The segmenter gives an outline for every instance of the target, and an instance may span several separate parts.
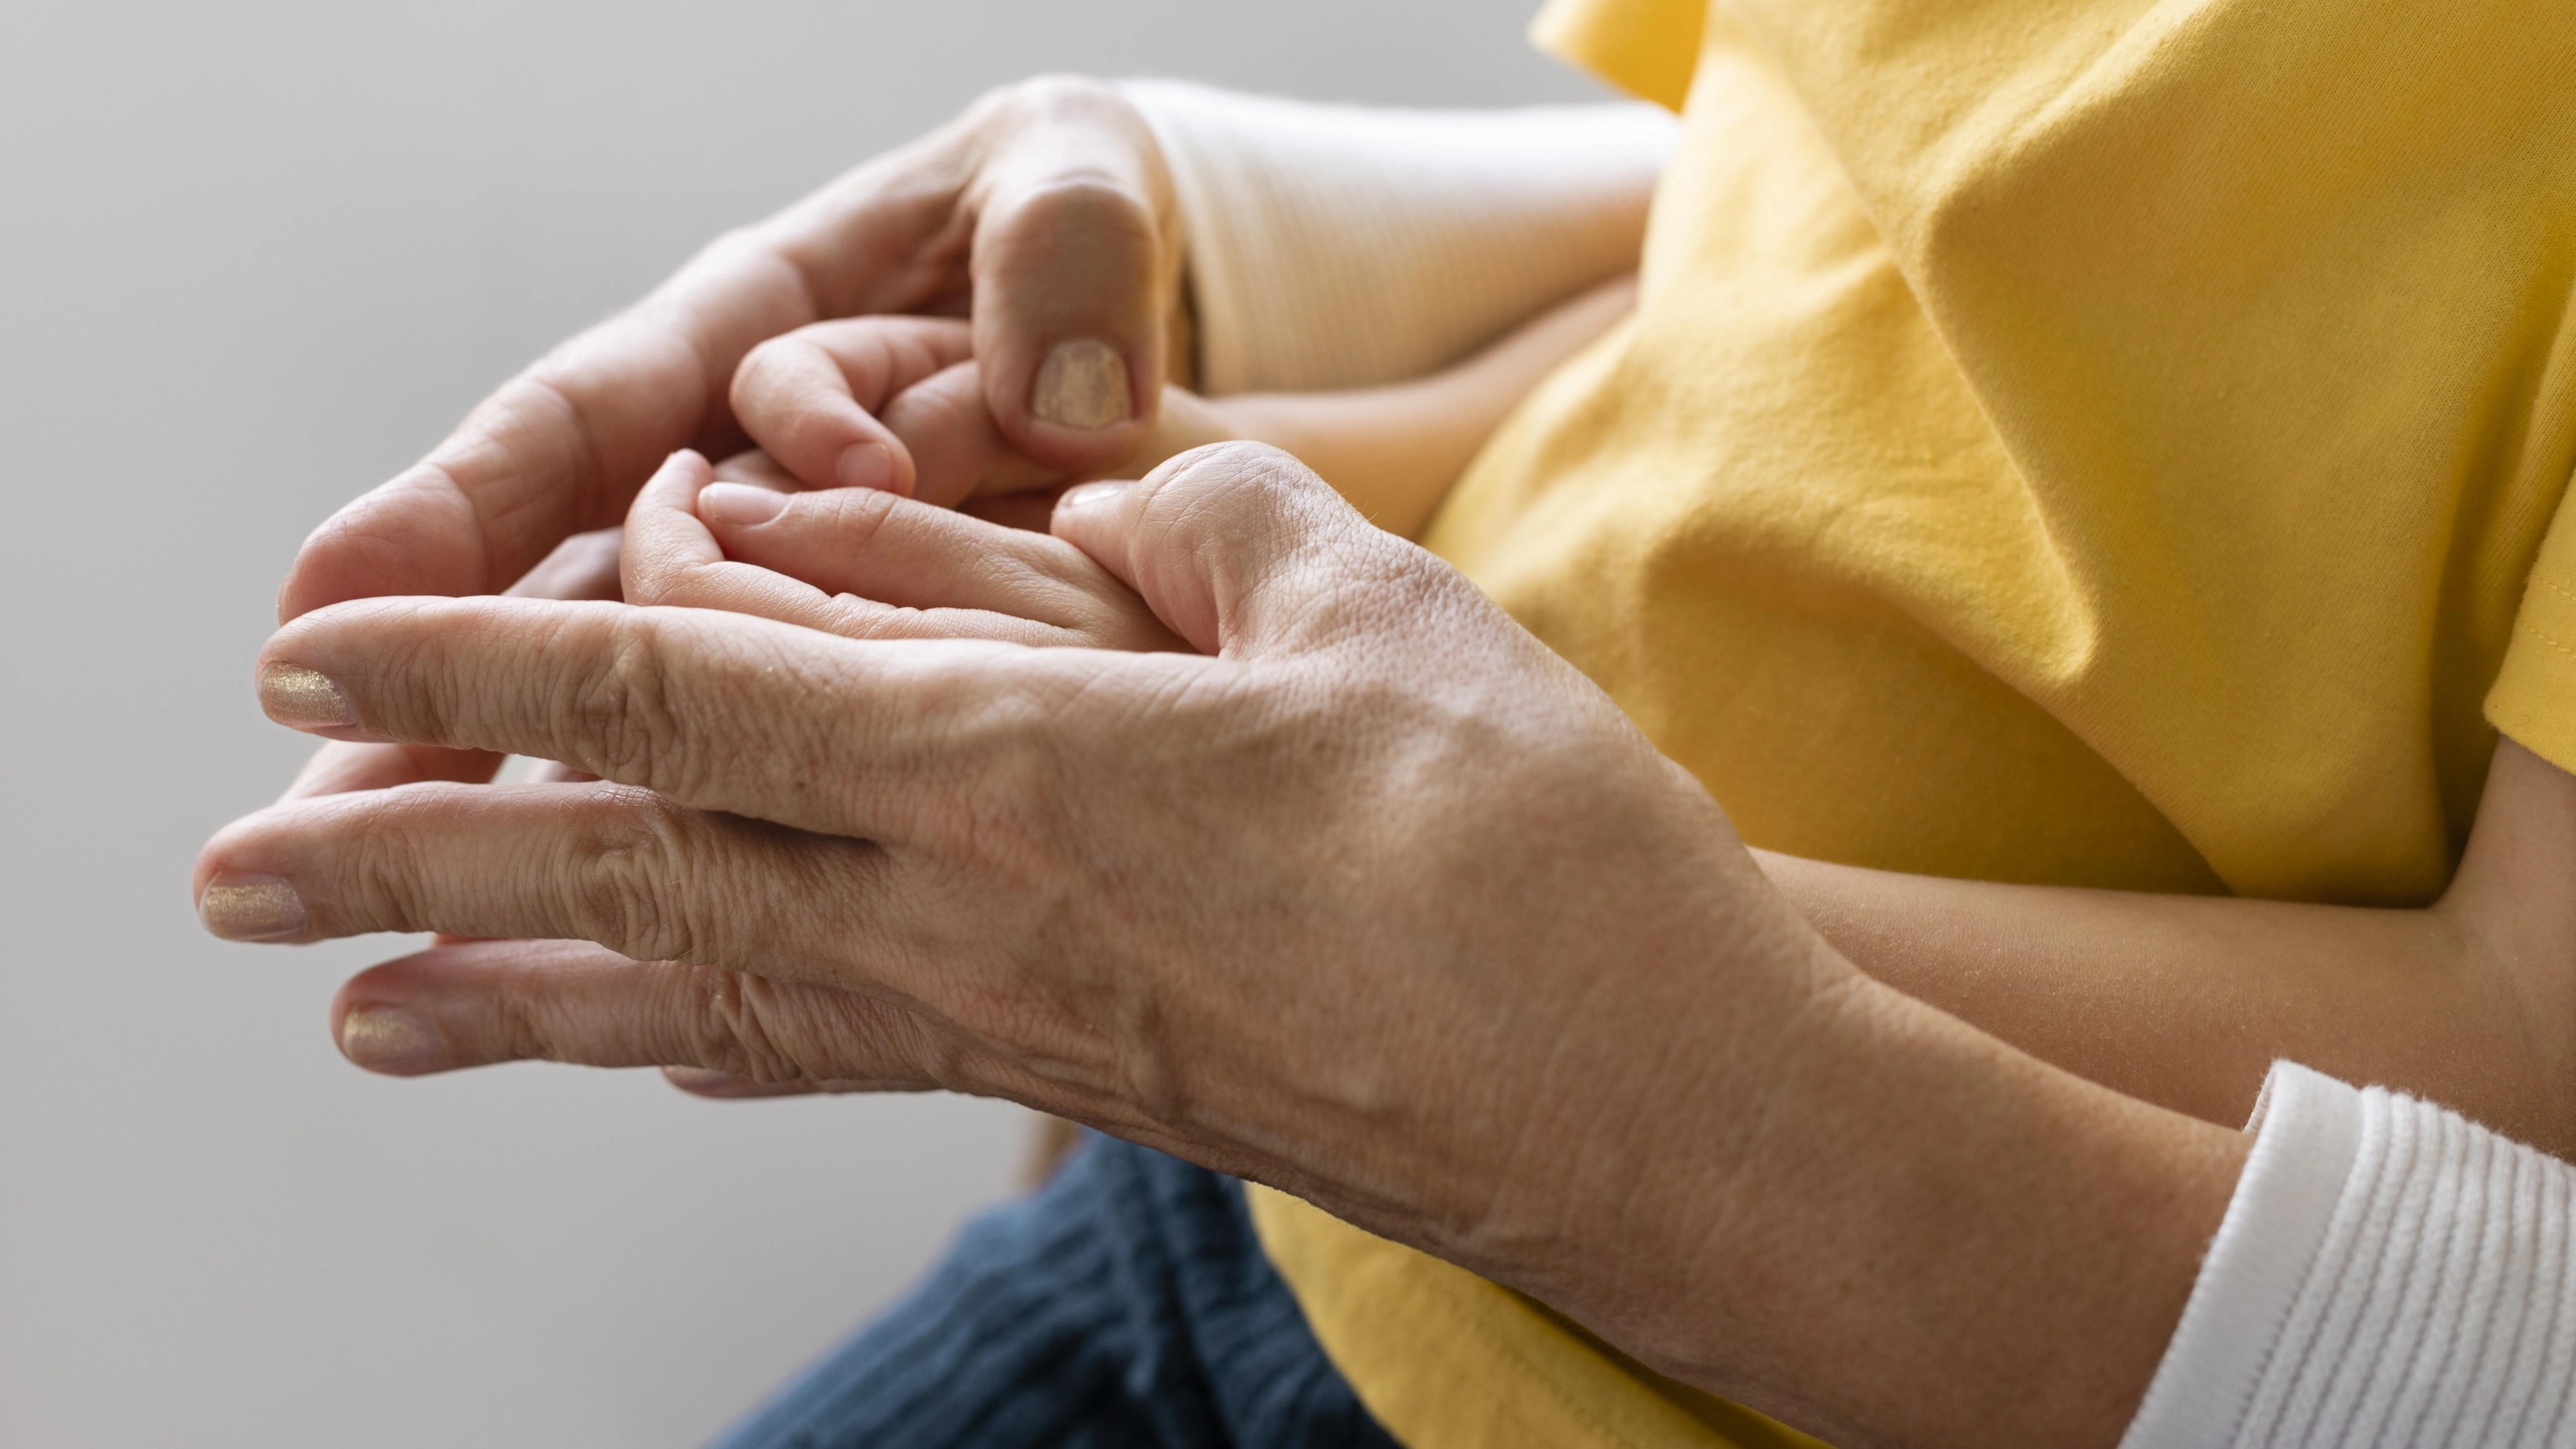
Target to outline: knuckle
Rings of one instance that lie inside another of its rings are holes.
[[[1131,292],[1141,296],[1154,287],[1161,264],[1160,230],[1152,206],[1100,164],[1066,159],[1045,176],[997,197],[975,237],[976,268],[996,278],[1039,282],[1051,308],[1097,307],[1102,296]],[[1069,275],[1084,278],[1082,286],[1067,288],[1062,283]]]
[[[847,557],[866,554],[881,540],[907,500],[894,493],[877,489],[852,488],[828,490],[818,495],[822,501],[815,506],[822,508],[837,548]]]
[[[1205,445],[1175,458],[1160,491],[1202,491],[1216,488],[1232,495],[1252,490],[1275,494],[1292,489],[1302,490],[1314,475],[1290,453],[1267,443],[1236,440]]]
[[[766,1084],[825,1079],[844,1074],[847,1068],[817,1057],[811,1048],[818,1035],[806,1004],[794,990],[749,972],[701,966],[687,976],[689,1049],[697,1063]]]
[[[335,905],[373,929],[405,931],[448,929],[461,923],[436,907],[438,860],[419,824],[422,815],[436,812],[451,788],[435,784],[411,784],[386,790],[365,801],[346,837],[354,855],[345,891]]]
[[[1031,128],[1049,129],[1075,117],[1130,114],[1128,102],[1115,86],[1096,77],[1070,72],[1043,72],[988,91],[978,106],[991,114]]]
[[[772,402],[794,365],[792,350],[805,344],[792,333],[763,340],[747,352],[736,367],[729,393],[731,403],[738,412],[757,412]]]
[[[1156,241],[1153,213],[1125,182],[1096,166],[1074,161],[1014,196],[1003,221],[1041,236],[1082,237],[1096,244],[1103,239],[1130,243],[1139,251],[1151,248]]]
[[[602,778],[670,793],[686,793],[691,782],[684,777],[685,753],[678,748],[679,716],[662,634],[649,615],[638,612],[621,615],[611,626],[606,651],[596,666],[574,682],[565,704],[567,736],[577,747],[579,765]]]
[[[1182,456],[1168,476],[1149,480],[1140,519],[1150,527],[1188,539],[1205,534],[1239,539],[1250,528],[1273,526],[1279,521],[1306,513],[1316,489],[1326,486],[1294,456],[1270,445],[1246,442],[1212,444]]]
[[[641,790],[604,792],[584,819],[585,828],[565,863],[567,879],[560,882],[580,936],[640,960],[694,960],[702,957],[702,937],[689,910],[686,892],[696,873],[690,868],[694,842],[689,812],[660,796]]]

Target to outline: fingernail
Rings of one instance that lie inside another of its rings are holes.
[[[1057,343],[1038,371],[1032,394],[1032,411],[1040,420],[1081,429],[1097,429],[1127,421],[1133,413],[1129,373],[1121,352],[1099,339],[1083,338]]]
[[[310,668],[281,662],[268,665],[259,676],[258,691],[263,709],[275,722],[298,728],[346,727],[358,723],[345,695],[330,678]]]
[[[1069,489],[1059,496],[1055,508],[1058,516],[1097,508],[1113,503],[1135,484],[1131,481],[1102,481],[1083,484]]]
[[[309,924],[309,913],[298,892],[286,881],[273,875],[219,875],[198,900],[201,922],[210,933],[225,939],[247,941],[279,939],[300,934]]]
[[[843,449],[836,463],[835,478],[842,487],[891,491],[895,478],[894,456],[884,444],[876,442],[860,442]]]
[[[773,490],[752,485],[717,483],[700,490],[696,509],[703,520],[733,526],[752,526],[774,519],[786,506],[786,495]]]
[[[338,1043],[345,1057],[359,1066],[375,1070],[414,1070],[446,1064],[450,1056],[443,1034],[424,1016],[401,1008],[373,1007],[350,1010],[343,1019]]]

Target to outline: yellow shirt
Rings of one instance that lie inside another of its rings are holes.
[[[1637,316],[1546,383],[1493,440],[1427,539],[1615,697],[1666,752],[1696,772],[1755,845],[1838,861],[1939,875],[2363,903],[2423,903],[2445,884],[2471,822],[2496,729],[2576,770],[2576,523],[2550,529],[2576,460],[2576,20],[2564,0],[1725,0],[1561,0],[1538,23],[1542,41],[1684,114],[1684,141],[1655,202]],[[1387,1426],[1412,1449],[1804,1443],[1744,1411],[1649,1378],[1520,1297],[1261,1191],[1255,1221],[1332,1357]]]

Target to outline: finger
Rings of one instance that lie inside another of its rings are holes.
[[[751,614],[854,638],[980,638],[1043,647],[1074,645],[1127,649],[1177,648],[1176,641],[1132,593],[1074,547],[1050,537],[1016,531],[889,493],[849,488],[789,493],[744,484],[710,484],[706,467],[684,453],[641,492],[629,516],[625,592],[630,602]]]
[[[836,1093],[854,1093],[872,1090],[867,1083],[855,1081],[817,1081],[802,1079],[778,1082],[760,1082],[750,1077],[714,1069],[666,1065],[661,1073],[669,1084],[694,1096],[719,1100],[743,1100]]]
[[[1415,582],[1430,556],[1379,531],[1311,471],[1285,452],[1257,444],[1227,443],[1185,452],[1136,483],[1092,483],[1068,490],[1058,501],[1051,528],[1140,594],[1167,626],[1202,653],[1267,649],[1340,629],[1375,603],[1389,581]]]
[[[1236,436],[1216,410],[1183,389],[1165,387],[1163,407],[1141,431],[1136,449],[1112,463],[1079,474],[1041,464],[1019,451],[1002,433],[987,403],[980,362],[968,361],[949,368],[892,397],[883,410],[884,422],[903,442],[919,468],[914,497],[942,506],[966,506],[974,500],[1053,490],[1091,476],[1137,477],[1183,451]],[[1035,512],[1037,531],[1045,531],[1046,509]]]
[[[525,575],[504,592],[511,597],[571,600],[613,600],[619,597],[621,534],[616,527],[606,527],[568,537]]]
[[[1003,432],[988,404],[981,365],[965,360],[892,397],[883,409],[886,426],[900,438],[918,466],[915,496],[928,503],[951,507],[974,495],[1024,491],[1072,481],[1065,470],[1037,461],[1019,450]]]
[[[729,456],[713,464],[712,475],[716,481],[743,483],[782,492],[795,492],[804,488],[804,483],[760,449],[752,449]]]
[[[667,959],[762,972],[784,980],[817,979],[913,918],[909,906],[884,899],[885,851],[868,842],[780,829],[722,813],[687,810],[647,791],[594,784],[507,786],[428,785],[295,802],[256,813],[220,831],[202,852],[197,868],[199,914],[211,933],[231,939],[302,943],[381,931],[426,932],[480,939],[584,939],[638,959]]]
[[[716,1100],[749,1100],[825,1094],[854,1094],[928,1090],[915,1083],[861,1078],[803,1078],[765,1082],[740,1073],[699,1067],[665,1066],[662,1073],[668,1084],[694,1096]]]
[[[684,446],[729,452],[738,435],[724,402],[737,364],[755,343],[826,316],[915,310],[958,288],[954,223],[980,148],[988,144],[996,101],[922,141],[862,166],[762,224],[718,238],[641,302],[553,351],[490,397],[419,464],[339,511],[306,541],[278,597],[281,621],[340,600],[384,595],[490,593],[519,577],[569,534],[617,523],[637,486],[673,451]]]
[[[976,640],[854,641],[762,619],[698,610],[487,598],[354,601],[311,614],[283,628],[262,653],[258,686],[272,719],[332,737],[484,749],[556,760],[705,809],[731,811],[806,829],[892,840],[960,808],[954,798],[1026,761],[1041,721],[1084,693],[1105,661],[1135,657],[1069,649],[1030,650]]]
[[[364,744],[333,741],[322,745],[280,799],[291,800],[349,791],[380,789],[425,781],[486,782],[493,778],[505,756],[487,751],[445,749],[431,746]],[[619,597],[619,530],[582,533],[566,540],[507,591],[513,597],[604,600]]]
[[[1064,489],[1049,488],[1025,492],[987,495],[969,499],[958,505],[959,512],[1011,529],[1041,533],[1049,532],[1055,507]]]
[[[1095,622],[1103,596],[1123,597],[1142,615],[1134,595],[1079,549],[1050,535],[1028,533],[916,501],[840,491],[784,495],[719,484],[698,497],[696,513],[726,557],[743,564],[792,576],[821,589],[915,609],[985,610],[1077,630]]]
[[[330,1013],[334,1041],[353,1064],[389,1075],[414,1076],[514,1060],[542,1060],[607,1067],[662,1066],[673,1084],[701,1095],[742,1098],[816,1092],[952,1090],[1009,1098],[1136,1136],[1152,1127],[1103,1087],[1032,1068],[935,1013],[826,985],[796,983],[674,962],[639,962],[587,942],[493,941],[439,946],[367,970],[343,985]]]
[[[758,345],[746,356],[734,374],[729,397],[734,414],[753,441],[806,486],[865,488],[911,495],[915,488],[915,464],[903,442],[878,419],[890,398],[972,354],[968,325],[953,319],[871,316],[811,324]]]
[[[506,755],[489,751],[420,745],[328,741],[312,756],[279,800],[290,801],[356,791],[380,790],[424,782],[483,783],[492,779]]]
[[[1153,137],[1143,120],[1112,87],[1064,79],[1023,86],[1014,98],[1010,124],[997,129],[969,197],[976,218],[971,257],[974,339],[992,414],[1013,443],[1040,462],[1077,472],[1105,467],[1133,453],[1154,410],[1166,372],[1164,323],[1176,290],[1181,249],[1177,207]]]
[[[535,1058],[603,1067],[665,1066],[695,1073],[721,1096],[768,1095],[807,1090],[917,1090],[938,1086],[924,1067],[946,1055],[928,1044],[929,1022],[895,1003],[834,988],[669,961],[641,962],[582,941],[492,941],[440,946],[369,969],[343,985],[330,1013],[334,1039],[348,1060],[371,1071],[408,1076]]]

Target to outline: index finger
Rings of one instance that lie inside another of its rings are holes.
[[[1157,656],[947,640],[852,640],[755,617],[702,610],[498,598],[359,600],[316,611],[284,627],[262,652],[259,691],[272,719],[330,737],[514,753],[561,761],[613,782],[643,787],[685,806],[742,815],[816,832],[894,841],[921,839],[986,780],[1024,779],[1038,762],[1039,734],[1106,672]]]
[[[489,782],[504,758],[489,752],[426,746],[345,743],[334,741],[323,744],[281,798],[292,800],[327,794],[382,789],[423,781]],[[507,591],[527,598],[613,600],[619,596],[620,534],[603,530],[571,536]]]

